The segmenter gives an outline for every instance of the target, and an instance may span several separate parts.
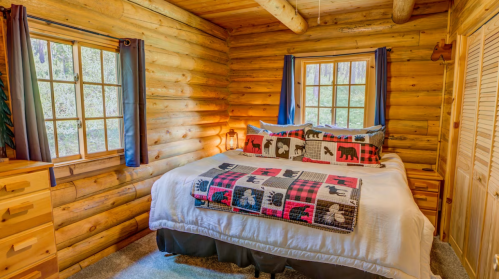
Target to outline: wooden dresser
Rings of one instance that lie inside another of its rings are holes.
[[[54,231],[50,190],[49,168],[53,164],[31,161],[13,160],[8,162],[0,163],[0,279],[27,279],[50,278],[59,278]]]
[[[439,223],[439,213],[441,210],[441,191],[443,178],[435,171],[425,171],[418,169],[407,169],[408,183],[416,203],[422,212],[430,221],[435,227],[435,235],[437,235]]]

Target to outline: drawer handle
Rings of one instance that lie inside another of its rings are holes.
[[[20,278],[21,279],[36,279],[41,278],[42,274],[40,271],[34,271],[31,273],[27,274],[27,275]]]
[[[22,181],[20,182],[19,182],[8,184],[5,185],[6,191],[10,192],[13,191],[25,188],[30,187],[30,182],[28,181]]]
[[[24,241],[17,243],[13,245],[13,250],[16,251],[16,252],[33,245],[37,243],[38,240],[35,236]]]
[[[12,215],[22,212],[27,211],[34,208],[34,204],[31,202],[27,202],[14,206],[11,207],[7,210],[9,210],[9,214]]]
[[[423,189],[427,190],[429,188],[428,185],[424,184],[419,184],[415,183],[414,185],[416,189],[420,189],[424,190]]]
[[[418,200],[427,201],[427,197],[424,196],[414,195],[414,199]]]

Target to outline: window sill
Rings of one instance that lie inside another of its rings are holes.
[[[124,153],[113,154],[104,156],[86,159],[80,159],[71,161],[67,161],[54,164],[54,172],[56,179],[75,176],[87,173],[101,170],[122,165],[125,163],[124,158]]]

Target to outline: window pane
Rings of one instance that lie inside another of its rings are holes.
[[[350,105],[352,107],[364,107],[365,99],[365,86],[351,86],[351,90]]]
[[[121,88],[112,86],[106,86],[105,89],[105,98],[106,116],[121,116],[122,114],[121,106],[122,101],[121,96]]]
[[[103,51],[104,77],[104,82],[110,84],[118,84],[119,82],[119,74],[118,76],[119,70],[119,54],[114,52]]]
[[[122,138],[123,140],[123,120],[121,119],[107,119],[107,128],[108,146],[108,150],[110,150],[119,149],[123,147]]]
[[[58,43],[50,42],[52,59],[52,72],[54,80],[58,80],[73,81],[74,79],[73,56],[73,47],[70,45],[62,44]]]
[[[336,108],[335,123],[337,126],[346,128],[347,126],[348,113],[348,109],[344,108],[338,108],[337,110]]]
[[[346,107],[348,106],[349,90],[349,86],[337,86],[336,99],[336,106],[342,106]]]
[[[349,76],[350,66],[350,62],[340,62],[342,63],[338,63],[338,68],[337,79],[336,84],[349,84]]]
[[[77,116],[76,105],[75,84],[57,83],[53,83],[54,89],[55,109],[57,118],[69,118]]]
[[[52,118],[52,100],[51,96],[50,83],[48,82],[43,82],[39,81],[38,84],[39,88],[42,107],[45,119],[49,119]]]
[[[103,106],[102,91],[102,87],[97,85],[84,85],[84,108],[86,117],[103,117]]]
[[[318,109],[314,108],[306,108],[305,111],[305,122],[308,123],[312,123],[315,125],[317,125]]]
[[[364,109],[350,109],[349,124],[349,128],[363,128],[364,126]]]
[[[315,86],[316,87],[306,87],[306,106],[318,106],[318,99],[319,91],[319,87]]]
[[[39,79],[49,79],[50,77],[49,78],[48,52],[47,41],[43,40],[35,39],[31,39],[33,54],[35,62],[35,66],[38,80]]]
[[[330,64],[321,64],[320,83],[322,85],[332,85],[333,81],[333,74],[334,64],[332,63],[328,63]]]
[[[54,135],[54,126],[52,121],[46,121],[45,124],[48,140],[51,157],[52,158],[56,158],[55,138]]]
[[[319,83],[319,64],[312,64],[306,66],[306,85],[318,85]]]
[[[101,72],[101,67],[100,50],[86,47],[81,47],[82,64],[83,76],[83,81],[88,82],[95,82],[102,83]]]
[[[57,129],[58,143],[59,157],[62,157],[79,154],[79,147],[78,130],[77,121],[73,120],[68,121],[57,121]]]
[[[332,91],[333,87],[331,86],[322,86],[320,89],[320,106],[325,107],[332,107],[332,103],[333,95]]]
[[[319,124],[333,124],[331,123],[332,117],[332,108],[320,108],[319,111]]]
[[[354,84],[365,84],[366,82],[366,61],[360,61],[356,62],[352,62],[352,79],[351,83]]]
[[[86,124],[87,150],[88,153],[93,153],[101,151],[106,151],[105,141],[104,124],[104,120],[88,120],[85,122]]]

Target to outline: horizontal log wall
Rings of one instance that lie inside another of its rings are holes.
[[[230,54],[231,83],[228,88],[231,94],[229,98],[229,126],[244,135],[246,124],[259,125],[258,120],[262,119],[272,123],[277,121],[278,108],[284,55],[321,51],[348,50],[362,48],[392,47],[392,51],[388,53],[388,83],[387,132],[384,150],[399,154],[408,167],[436,167],[439,141],[444,66],[439,62],[432,62],[430,58],[434,45],[446,36],[447,18],[446,7],[440,1],[426,6],[406,24],[395,24],[390,20],[391,13],[386,9],[381,9],[330,16],[319,25],[312,25],[305,34],[299,35],[287,30],[269,32],[238,30],[244,35],[233,35],[229,38]]]
[[[123,156],[113,156],[80,163],[57,165],[55,171],[58,185],[52,189],[52,194],[55,234],[61,278],[66,278],[149,233],[148,224],[152,185],[164,173],[175,168],[220,152],[224,134],[228,131],[228,119],[229,75],[227,42],[194,28],[124,0],[101,1],[95,0],[76,1],[48,0],[0,0],[0,5],[8,7],[13,3],[26,6],[28,14],[88,29],[118,37],[140,38],[145,40],[146,50],[147,120],[148,130],[149,164],[134,168],[125,168]],[[5,58],[0,58],[0,70],[3,74],[2,79],[7,82]]]

